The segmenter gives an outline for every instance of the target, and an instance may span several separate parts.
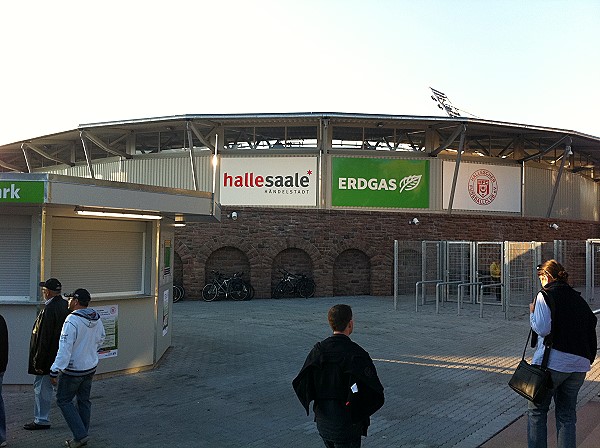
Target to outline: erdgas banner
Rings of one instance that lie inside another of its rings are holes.
[[[334,157],[332,161],[332,206],[374,207],[399,208],[429,208],[429,160],[411,160],[368,158],[356,158]]]
[[[247,158],[222,158],[220,172],[220,200],[222,205],[275,206],[317,206],[317,157],[249,157]]]
[[[521,167],[516,167],[480,164],[460,162],[455,194],[452,208],[460,210],[481,210],[511,212],[521,212]],[[455,162],[443,161],[443,199],[444,209],[448,209],[449,202],[455,168]]]

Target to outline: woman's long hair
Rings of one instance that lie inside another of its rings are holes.
[[[538,275],[544,273],[549,276],[553,279],[557,281],[561,281],[567,283],[569,275],[564,268],[559,262],[554,259],[550,259],[543,263],[537,267]]]

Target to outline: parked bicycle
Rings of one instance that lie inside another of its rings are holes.
[[[287,296],[299,296],[303,298],[313,297],[315,290],[315,283],[313,279],[303,274],[293,274],[283,268],[278,271],[282,273],[282,277],[272,292],[272,297],[278,299]]]
[[[183,286],[174,284],[173,287],[173,303],[175,303],[183,299],[185,295],[185,291],[183,287]]]
[[[227,277],[218,271],[212,270],[213,277],[212,281],[206,284],[202,290],[202,296],[203,300],[208,302],[213,301],[218,298],[230,298],[237,301],[246,300],[250,295],[250,290],[242,277],[242,273],[236,273],[231,277]]]

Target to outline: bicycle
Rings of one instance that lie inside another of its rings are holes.
[[[173,288],[173,303],[177,303],[178,301],[183,299],[185,295],[185,289],[180,285],[175,285],[174,283]]]
[[[218,298],[231,298],[236,301],[246,300],[250,296],[250,291],[243,279],[241,273],[236,273],[231,277],[226,277],[218,271],[212,270],[213,276],[212,281],[206,284],[202,290],[202,297],[204,301],[211,302]]]
[[[272,292],[272,297],[278,299],[286,295],[293,296],[298,295],[303,298],[313,297],[316,285],[312,278],[309,277],[304,274],[293,274],[283,268],[278,271],[282,273],[282,277]]]

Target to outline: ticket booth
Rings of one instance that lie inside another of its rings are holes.
[[[51,277],[59,278],[64,293],[80,288],[87,288],[93,297],[90,306],[101,314],[107,335],[107,340],[101,350],[98,373],[133,372],[149,368],[157,363],[171,344],[172,328],[172,301],[174,242],[174,227],[188,222],[220,219],[220,209],[210,193],[48,174],[0,173],[0,311],[8,325],[10,350],[8,367],[4,377],[4,385],[32,384],[32,376],[27,374],[29,344],[32,327],[43,300],[39,282]]]

